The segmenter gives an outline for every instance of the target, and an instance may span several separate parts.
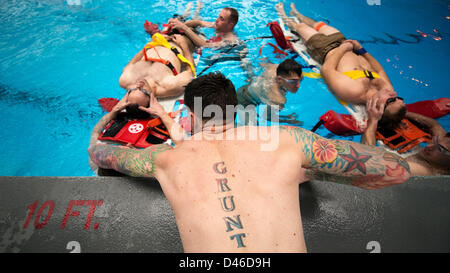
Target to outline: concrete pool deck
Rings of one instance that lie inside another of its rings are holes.
[[[1,197],[0,216],[0,252],[127,252],[174,253],[183,252],[173,213],[157,181],[153,179],[122,177],[12,177],[2,176],[0,180]],[[309,252],[450,252],[450,175],[439,177],[415,178],[403,184],[383,189],[372,191],[326,182],[311,181],[300,185],[300,200],[305,238]]]

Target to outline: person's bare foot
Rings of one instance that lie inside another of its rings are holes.
[[[197,0],[196,5],[196,10],[194,12],[193,19],[201,20],[200,11],[203,7],[203,4],[201,0]]]
[[[276,3],[275,8],[278,14],[283,20],[287,25],[289,28],[293,29],[295,24],[294,25],[294,21],[286,15],[284,7],[284,4],[281,2],[277,4]]]
[[[296,17],[301,15],[296,8],[295,4],[293,3],[292,2],[290,6],[291,8],[291,12],[290,10],[289,15]]]
[[[203,8],[203,4],[201,0],[198,0],[197,3],[197,9],[199,9]]]
[[[279,15],[282,16],[286,16],[286,14],[284,8],[284,4],[281,2],[279,2],[279,3],[275,5],[275,8]]]

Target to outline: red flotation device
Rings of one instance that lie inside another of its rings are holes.
[[[108,123],[98,138],[98,140],[107,140],[124,144],[130,144],[139,148],[145,148],[155,144],[160,144],[166,141],[170,137],[166,128],[159,117],[145,120],[127,120],[117,121],[113,120]],[[102,98],[98,100],[101,107],[104,111],[110,112],[119,101],[117,98]],[[172,118],[174,114],[170,113]]]
[[[114,120],[110,121],[99,136],[97,140],[107,140],[124,144],[130,144],[138,148],[145,148],[157,144],[163,143],[169,139],[169,134],[159,118],[154,118],[147,120],[130,120],[118,121]]]
[[[339,114],[332,110],[330,110],[323,115],[318,119],[320,120],[312,130],[313,132],[316,131],[319,126],[322,125],[326,128],[331,132],[337,135],[344,136],[348,136],[361,134],[362,132],[357,125],[356,121],[351,115],[347,114]]]
[[[160,118],[153,118],[145,120],[115,121],[114,120],[107,124],[97,140],[107,140],[125,144],[130,144],[139,148],[145,148],[155,144],[161,144],[168,140],[170,136],[165,126]],[[117,98],[102,98],[97,100],[104,111],[110,112],[119,101]],[[187,132],[191,132],[191,125],[189,117],[181,117],[178,122],[183,129]],[[174,119],[180,111],[170,112],[169,116]],[[184,100],[180,102],[184,105]]]
[[[287,40],[278,22],[275,21],[271,22],[270,22],[266,25],[270,27],[270,30],[275,39],[278,46],[285,50],[293,50],[293,48],[292,44],[288,41]]]
[[[98,99],[98,103],[99,103],[103,111],[110,112],[113,108],[119,101],[118,99],[114,98],[100,98],[102,99]]]
[[[407,111],[417,113],[434,119],[437,118],[444,116],[450,113],[450,98],[441,98],[439,99],[422,101],[406,105]]]
[[[350,115],[344,114],[340,114],[330,110],[320,117],[319,121],[316,125],[312,130],[313,132],[322,125],[326,128],[331,132],[337,135],[344,136],[348,136],[361,134],[362,132],[357,125],[355,119]],[[407,111],[416,113],[435,119],[446,115],[450,113],[450,98],[441,98],[439,99],[422,101],[406,105]]]
[[[145,19],[144,27],[145,31],[151,36],[156,33],[160,33],[159,26],[156,24],[150,22],[146,20]]]

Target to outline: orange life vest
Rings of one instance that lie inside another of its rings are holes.
[[[397,151],[399,153],[404,153],[423,142],[431,142],[432,139],[430,134],[424,132],[412,123],[406,118],[402,120],[402,125],[397,128],[393,130],[381,129],[380,127],[376,134],[376,139],[384,141],[382,142],[392,149]]]

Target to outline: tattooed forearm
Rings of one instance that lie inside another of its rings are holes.
[[[282,129],[290,134],[301,148],[304,155],[305,162],[301,162],[303,167],[309,169],[307,175],[310,179],[331,181],[366,188],[378,188],[392,185],[402,183],[408,179],[410,175],[409,166],[406,161],[402,158],[386,152],[380,148],[368,146],[353,142],[341,140],[331,140],[323,138],[309,131],[296,127],[291,127]]]
[[[123,146],[119,146],[104,144],[91,145],[89,149],[89,155],[93,162],[102,168],[109,169],[113,169],[127,175],[138,177],[149,177],[154,176],[156,169],[155,161],[158,155],[172,148],[171,146],[163,144],[161,145],[153,145],[146,149],[136,149]]]
[[[378,189],[399,184],[404,182],[397,179],[389,180],[385,179],[385,175],[367,175],[362,177],[360,176],[342,176],[326,173],[316,170],[311,169],[307,169],[305,173],[307,178],[311,180],[321,181],[332,182],[345,185],[354,186],[365,189],[370,190]]]

